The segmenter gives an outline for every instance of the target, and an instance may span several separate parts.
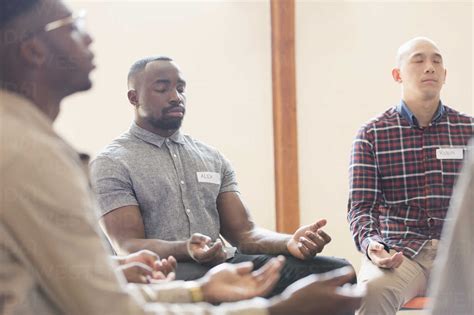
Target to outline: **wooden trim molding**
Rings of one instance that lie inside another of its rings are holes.
[[[271,0],[272,67],[272,75],[274,139],[275,183],[276,213],[276,228],[278,232],[292,233],[300,226],[299,204],[297,128],[296,95],[295,38],[295,5],[294,0]]]

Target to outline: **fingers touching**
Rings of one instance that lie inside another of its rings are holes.
[[[223,244],[219,238],[213,245],[212,240],[207,236],[198,233],[194,233],[187,243],[187,248],[189,256],[198,263],[215,265],[216,264],[224,262],[226,258],[226,253],[224,250]]]

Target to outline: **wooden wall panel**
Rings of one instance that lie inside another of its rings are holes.
[[[295,53],[295,5],[294,0],[271,0],[272,49],[273,105],[274,137],[275,180],[276,212],[276,219],[277,231],[281,232],[292,233],[297,229],[300,224],[299,204],[297,131]]]

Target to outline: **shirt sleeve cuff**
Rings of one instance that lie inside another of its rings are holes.
[[[109,194],[106,196],[98,196],[98,200],[100,215],[103,216],[112,211],[119,208],[126,206],[138,206],[137,200],[133,197],[129,196],[125,194]]]
[[[389,253],[390,249],[390,247],[384,242],[383,238],[377,235],[366,238],[366,239],[363,240],[361,248],[366,255],[369,260],[371,260],[368,254],[368,252],[367,250],[370,243],[370,242],[374,241],[379,243],[383,245],[385,250]]]
[[[150,284],[146,285],[130,283],[126,284],[129,291],[135,290],[139,291],[144,302],[149,303],[157,302],[162,303],[192,303],[192,296],[191,292],[188,288],[185,281],[174,281],[170,282],[166,282],[161,284]]]
[[[234,184],[230,184],[225,186],[220,189],[219,193],[230,192],[235,192],[239,193],[238,185]]]

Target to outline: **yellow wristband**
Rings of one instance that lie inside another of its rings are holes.
[[[191,296],[192,302],[197,303],[195,302],[200,302],[204,301],[204,296],[201,287],[197,282],[193,281],[188,281],[187,283],[186,281],[186,286],[189,291]]]

